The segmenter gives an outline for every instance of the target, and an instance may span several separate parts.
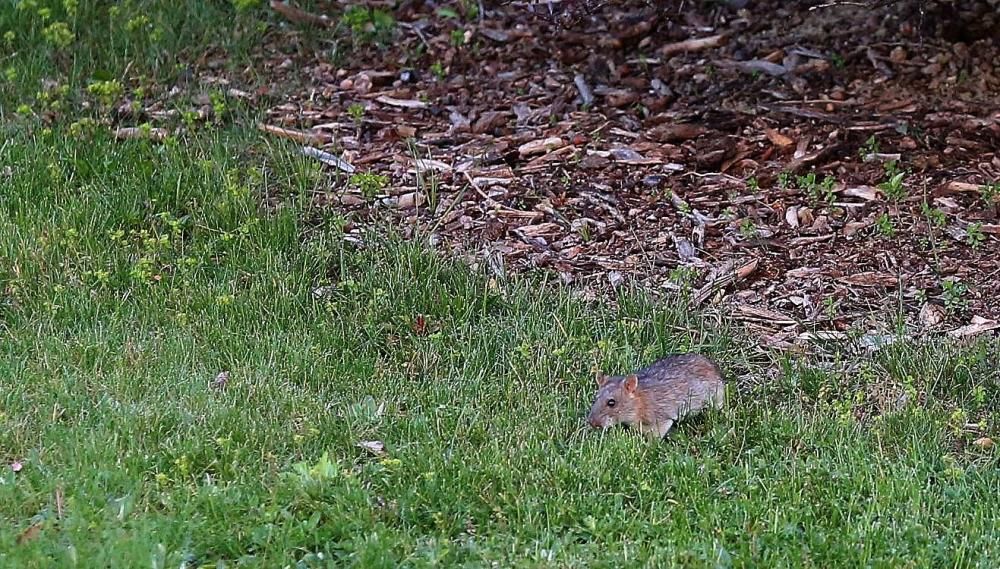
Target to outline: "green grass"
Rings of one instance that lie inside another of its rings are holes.
[[[318,182],[315,165],[240,125],[201,129],[161,145],[114,141],[102,127],[90,135],[69,128],[82,112],[70,108],[48,126],[29,116],[1,147],[0,194],[0,567],[560,566],[821,567],[996,567],[1000,485],[997,452],[977,450],[964,424],[982,421],[993,435],[998,394],[995,340],[961,348],[939,343],[890,347],[850,374],[824,372],[808,362],[777,358],[779,377],[733,394],[731,408],[682,425],[666,442],[653,445],[625,430],[599,434],[583,428],[596,368],[620,373],[670,351],[695,349],[716,356],[728,373],[763,377],[770,360],[750,359],[739,329],[629,291],[612,303],[586,303],[539,277],[497,281],[418,247],[370,234],[361,249],[343,243],[338,218],[311,208],[307,192]],[[131,57],[123,47],[100,45],[79,68],[108,66]],[[15,64],[46,74],[58,65],[21,54]],[[220,370],[232,371],[227,389],[215,392],[208,385]],[[375,456],[356,443],[384,441],[386,456]],[[2,99],[8,108],[19,103],[22,89],[10,89]],[[182,3],[175,13],[188,17],[208,9]],[[41,524],[37,538],[17,539],[33,524]],[[903,395],[910,402],[895,411],[890,404]],[[97,4],[80,3],[91,19]]]

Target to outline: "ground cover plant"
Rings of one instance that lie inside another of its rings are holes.
[[[0,92],[0,367],[0,567],[658,566],[725,567],[933,566],[993,567],[999,558],[996,498],[1000,485],[996,448],[997,342],[988,333],[964,339],[909,336],[904,312],[881,314],[897,336],[830,336],[811,354],[761,349],[757,337],[729,311],[691,305],[691,277],[675,268],[674,281],[688,284],[665,298],[627,282],[605,296],[565,284],[558,271],[506,272],[487,262],[471,265],[440,246],[432,226],[398,226],[331,205],[331,197],[367,193],[372,200],[395,189],[397,177],[361,170],[352,176],[331,174],[296,144],[258,129],[267,119],[242,71],[256,61],[247,41],[283,24],[256,3],[38,2],[5,4],[0,17],[6,48]],[[583,424],[597,371],[624,372],[671,351],[697,350],[717,358],[731,381],[731,408],[681,425],[664,443],[654,445],[623,429],[595,434]],[[378,45],[391,25],[384,16],[354,12],[337,31],[352,50]],[[231,83],[195,81],[184,71],[219,55]],[[960,282],[943,288],[950,314],[970,310],[969,293]],[[823,178],[788,179],[823,202]],[[418,175],[428,201],[438,180],[425,168]],[[350,128],[373,118],[358,110]]]

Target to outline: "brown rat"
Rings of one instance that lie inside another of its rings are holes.
[[[598,377],[598,391],[588,417],[589,424],[595,428],[607,428],[617,424],[629,425],[652,437],[662,438],[678,420],[694,415],[707,408],[721,408],[725,401],[725,386],[720,368],[710,359],[699,354],[688,353],[670,355],[634,373],[624,376],[612,376],[602,375]]]

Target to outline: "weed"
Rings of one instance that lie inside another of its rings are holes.
[[[230,0],[237,14],[245,14],[257,9],[261,5],[263,0]]]
[[[895,161],[889,161],[885,166],[887,179],[878,185],[879,188],[887,198],[897,203],[907,196],[907,190],[904,183],[906,173],[903,171],[899,171]]]
[[[359,189],[364,197],[369,200],[373,199],[379,195],[384,190],[388,183],[388,179],[385,175],[380,175],[368,172],[352,174],[348,182]]]
[[[227,105],[226,97],[221,91],[212,91],[209,96],[211,105],[213,110],[213,118],[217,121],[221,121],[225,116],[228,108]]]
[[[752,176],[746,180],[748,189],[752,192],[756,193],[759,189],[759,182],[755,176]]]
[[[964,310],[967,306],[967,301],[966,297],[967,291],[967,286],[959,280],[953,279],[947,279],[942,281],[942,297],[947,311],[952,314]]]
[[[895,235],[895,228],[892,220],[887,213],[882,213],[877,219],[875,225],[878,233],[886,237],[891,237]]]
[[[87,87],[87,91],[96,98],[101,106],[105,108],[110,108],[118,99],[122,95],[123,91],[122,85],[118,81],[114,80],[102,81],[98,80],[93,82]]]
[[[871,135],[866,141],[864,145],[859,150],[859,155],[862,159],[870,155],[880,154],[880,145],[875,135]]]
[[[353,122],[357,124],[361,123],[366,112],[364,105],[357,103],[353,103],[347,108],[347,112]]]
[[[965,229],[966,233],[966,240],[972,249],[977,249],[982,245],[985,240],[985,236],[982,229],[983,224],[979,222],[970,223]]]
[[[781,189],[787,189],[790,185],[792,173],[784,171],[779,173],[777,179],[778,187]]]
[[[348,29],[355,44],[362,45],[373,43],[384,45],[390,40],[395,30],[395,20],[391,14],[381,9],[377,9],[356,5],[352,5],[345,10],[340,19],[340,25]]]
[[[921,209],[922,213],[931,225],[935,227],[942,228],[946,225],[947,221],[945,212],[937,208],[931,207],[925,200],[921,205]]]
[[[54,22],[42,30],[42,35],[46,43],[56,50],[65,50],[72,44],[75,39],[75,35],[65,22]]]
[[[439,61],[434,61],[430,66],[430,70],[433,74],[439,81],[443,81],[447,74],[444,65]]]
[[[988,206],[992,205],[1000,201],[1000,181],[990,183],[980,186],[979,191],[980,196],[984,203]]]
[[[834,191],[834,187],[836,186],[836,179],[829,175],[826,175],[820,185],[820,189],[822,193],[824,201],[832,204],[836,198]]]
[[[814,191],[817,185],[815,172],[809,172],[808,174],[802,175],[796,177],[796,186],[800,189],[806,190],[808,192]]]
[[[757,237],[759,233],[757,226],[750,218],[744,218],[741,222],[739,228],[740,235],[745,239],[751,239]]]

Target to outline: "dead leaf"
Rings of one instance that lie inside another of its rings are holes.
[[[418,314],[415,318],[412,327],[414,333],[418,335],[425,335],[427,326],[425,316]]]
[[[875,188],[870,186],[855,186],[853,187],[846,187],[842,192],[843,195],[849,197],[854,197],[862,199],[866,201],[872,201],[876,200],[878,196]]]
[[[783,148],[790,146],[795,142],[792,139],[784,135],[773,129],[765,128],[764,130],[767,137],[773,145]]]
[[[949,191],[958,193],[967,192],[980,193],[982,186],[978,184],[956,181],[951,181],[946,184],[945,189]]]
[[[867,220],[854,222],[854,221],[846,223],[843,229],[844,237],[851,237],[859,231],[872,225],[874,221],[870,219]]]
[[[818,331],[816,332],[805,332],[801,333],[797,336],[799,340],[808,341],[837,341],[846,340],[848,337],[846,333],[837,331]]]
[[[936,304],[930,303],[928,302],[923,305],[918,316],[920,323],[926,328],[933,328],[944,322],[946,315],[944,308]]]
[[[290,21],[295,23],[325,27],[330,26],[333,22],[327,15],[319,15],[308,12],[279,0],[270,0],[270,7],[276,12],[280,14]]]
[[[414,109],[424,109],[428,107],[427,103],[422,101],[409,99],[410,100],[394,98],[386,95],[380,95],[375,100],[386,105],[403,108]]]
[[[538,154],[543,154],[564,147],[566,143],[564,140],[558,137],[550,137],[548,138],[531,141],[523,144],[519,146],[518,151],[521,157],[525,157]]]
[[[646,139],[661,143],[672,143],[685,141],[697,137],[706,132],[706,130],[703,126],[687,123],[672,123],[659,125],[650,129],[643,134]]]
[[[659,51],[660,55],[667,57],[681,53],[699,51],[716,47],[724,44],[727,38],[725,34],[720,34],[701,38],[693,38],[665,45],[661,47]]]
[[[430,159],[417,159],[413,161],[418,170],[427,171],[432,170],[440,172],[447,172],[452,170],[452,166],[442,161]]]
[[[362,441],[356,444],[357,446],[366,450],[367,450],[376,456],[382,456],[386,454],[384,444],[382,441],[372,440],[374,441]]]
[[[973,445],[982,450],[987,451],[992,449],[995,445],[994,441],[990,438],[984,436],[973,441]]]
[[[538,224],[521,226],[514,230],[517,233],[527,238],[532,238],[555,235],[561,231],[561,226],[555,223],[548,222]]]
[[[796,206],[791,206],[786,209],[785,216],[785,220],[788,225],[793,228],[799,228],[798,207]]]
[[[42,523],[35,523],[27,528],[17,536],[16,541],[17,545],[23,545],[40,537],[42,527]]]
[[[221,371],[210,384],[209,387],[214,390],[221,390],[225,388],[228,382],[230,375],[229,371]]]
[[[823,270],[818,267],[799,267],[797,268],[786,271],[785,276],[789,278],[799,279],[816,277],[823,275]]]
[[[1000,322],[983,318],[978,316],[974,316],[969,324],[953,330],[949,331],[948,335],[955,338],[963,338],[975,336],[985,332],[1000,328]]]
[[[401,209],[410,209],[421,206],[426,201],[422,193],[418,192],[410,192],[399,196],[399,197],[396,203],[397,207]]]

